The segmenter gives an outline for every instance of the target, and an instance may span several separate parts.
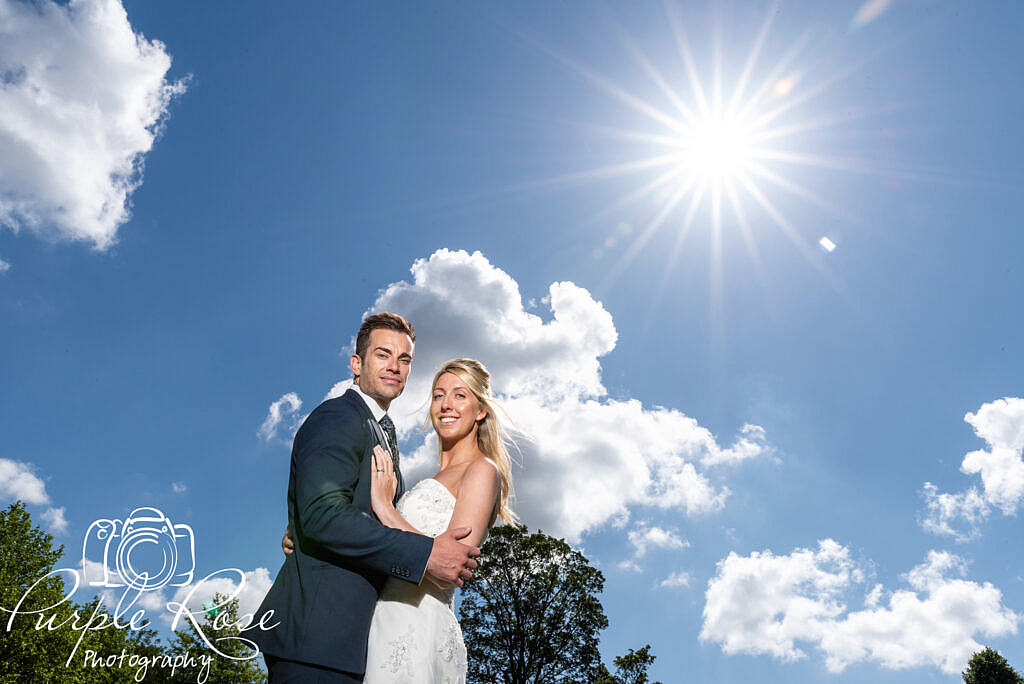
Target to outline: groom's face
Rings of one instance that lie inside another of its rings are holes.
[[[364,393],[378,401],[386,409],[392,400],[398,397],[404,389],[411,365],[414,345],[409,336],[404,333],[388,329],[375,329],[370,332],[366,355],[362,358],[354,354],[350,360],[350,366],[359,387]]]

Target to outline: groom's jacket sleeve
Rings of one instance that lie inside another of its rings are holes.
[[[370,511],[354,502],[365,455],[366,439],[361,417],[354,410],[311,415],[296,436],[292,462],[295,490],[295,533],[300,544],[306,544],[363,567],[414,583],[421,581],[433,543],[430,537],[383,526]]]

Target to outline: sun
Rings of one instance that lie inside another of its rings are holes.
[[[621,214],[629,206],[636,206],[643,217],[629,222],[629,243],[610,238],[593,250],[595,259],[604,258],[613,248],[618,253],[599,289],[609,291],[655,234],[666,230],[676,235],[669,250],[661,288],[666,291],[675,260],[693,229],[710,233],[712,297],[721,292],[723,247],[728,234],[740,235],[761,278],[767,282],[757,244],[760,232],[773,225],[836,290],[841,288],[822,260],[836,244],[813,227],[796,225],[787,217],[781,197],[799,200],[846,222],[848,215],[799,180],[817,181],[808,168],[880,174],[882,169],[813,149],[827,139],[823,132],[864,114],[815,112],[813,101],[858,68],[854,61],[835,72],[820,68],[804,54],[809,42],[803,37],[785,47],[775,61],[765,56],[774,13],[769,7],[747,50],[733,54],[735,71],[725,74],[721,34],[712,28],[712,59],[701,63],[694,58],[679,8],[671,1],[666,3],[667,20],[680,62],[656,66],[628,34],[621,37],[647,80],[628,85],[611,80],[548,44],[540,47],[616,101],[640,116],[635,127],[590,126],[602,135],[635,144],[635,158],[550,179],[544,184],[591,182],[620,177],[642,177],[641,183],[620,195],[612,195],[598,216]],[[653,85],[657,88],[642,97],[634,89]],[[657,302],[661,293],[654,293],[650,301]]]
[[[750,170],[750,164],[755,158],[755,148],[753,144],[753,133],[750,123],[739,118],[718,112],[709,115],[692,126],[678,138],[677,165],[682,176],[695,176],[705,184],[720,185],[724,182],[736,182],[742,175]]]

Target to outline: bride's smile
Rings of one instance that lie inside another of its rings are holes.
[[[479,423],[486,415],[486,411],[471,391],[463,385],[463,381],[454,373],[445,373],[438,379],[433,392],[430,412],[433,426],[442,441],[453,444],[473,433]],[[470,440],[467,444],[474,444],[476,440]]]

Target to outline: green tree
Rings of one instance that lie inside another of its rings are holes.
[[[65,594],[64,584],[60,576],[52,576],[36,584],[38,580],[48,574],[63,554],[63,546],[53,547],[53,536],[33,525],[24,503],[17,501],[0,513],[0,585],[0,616],[3,620],[0,630],[0,682],[9,683],[28,681],[61,681],[61,670],[73,644],[71,630],[61,631],[35,630],[36,614],[18,615],[11,621],[11,612],[17,609],[19,613],[41,610],[60,603]],[[62,618],[70,614],[69,606],[65,603],[56,609]]]
[[[101,606],[98,597],[82,605],[74,603],[64,582],[67,572],[47,576],[63,555],[63,546],[53,546],[53,536],[33,524],[23,502],[17,501],[0,513],[0,606],[0,684],[85,682],[116,683],[133,681],[134,671],[126,666],[119,668],[87,668],[83,663],[87,650],[106,655],[121,653],[155,655],[163,652],[155,640],[156,632],[150,629],[134,630],[111,627],[101,630],[75,631],[71,622],[77,612],[79,627],[84,626],[95,615],[96,624],[113,622],[110,613]],[[16,609],[18,613],[12,620],[11,613]],[[24,614],[30,611],[45,612]],[[67,661],[74,650],[74,657]]]
[[[1024,680],[995,649],[987,648],[974,654],[968,663],[968,667],[962,674],[964,684],[1023,684]]]
[[[647,672],[648,668],[656,660],[656,656],[650,654],[650,646],[649,644],[637,650],[630,649],[627,654],[614,658],[614,664],[617,672],[613,675],[602,665],[600,674],[593,684],[646,684],[649,680]],[[652,684],[661,684],[659,681]]]
[[[602,671],[598,646],[598,633],[609,624],[597,596],[603,589],[604,579],[602,573],[590,565],[586,558],[563,541],[538,532],[530,535],[525,526],[502,526],[492,529],[489,538],[482,548],[482,561],[472,579],[463,586],[460,618],[468,653],[470,680],[514,684],[594,681]]]
[[[247,637],[238,628],[238,600],[221,594],[215,594],[211,609],[204,613],[198,629],[192,621],[186,621],[187,627],[179,628],[169,650],[172,655],[192,658],[198,662],[202,656],[209,658],[209,674],[206,684],[265,684],[267,677],[260,664],[260,659],[254,656],[255,651],[242,641]],[[178,670],[172,682],[195,682],[198,669],[194,668],[190,670]]]

